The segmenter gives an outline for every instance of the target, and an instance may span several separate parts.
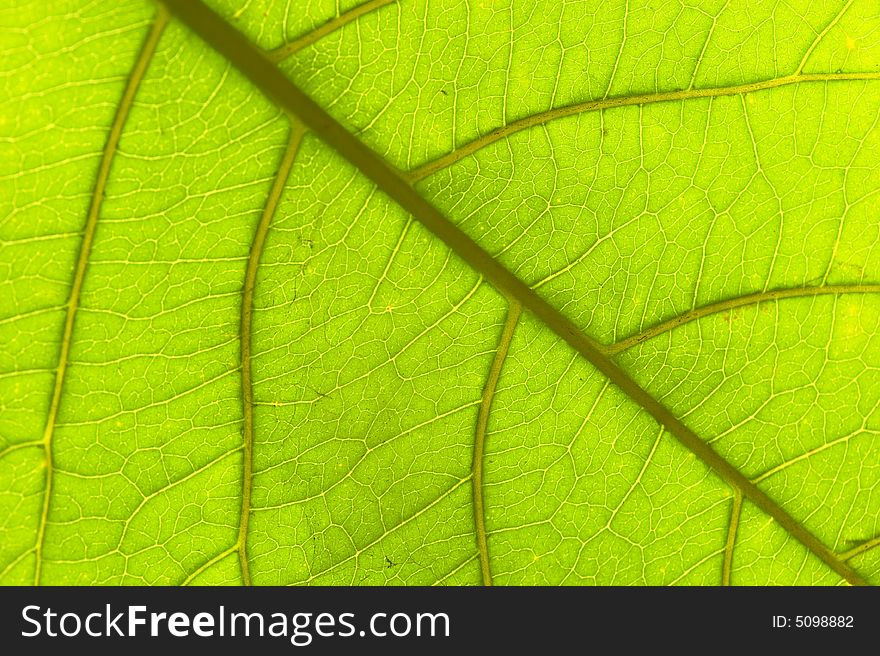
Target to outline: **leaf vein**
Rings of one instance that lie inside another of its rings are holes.
[[[60,406],[72,341],[72,336],[83,284],[96,231],[98,219],[112,163],[117,150],[122,131],[141,81],[148,67],[169,18],[168,12],[160,6],[132,69],[112,123],[103,151],[86,220],[69,297],[59,352],[54,385],[42,440],[45,452],[46,468],[42,508],[39,520],[34,550],[36,557],[34,584],[40,585],[42,572],[42,556],[48,519],[53,479],[53,461],[52,442]]]
[[[705,98],[741,95],[797,84],[840,81],[880,81],[880,72],[857,72],[853,73],[829,73],[792,75],[739,85],[670,91],[586,101],[556,108],[522,118],[500,127],[440,157],[425,163],[403,174],[411,182],[417,182],[458,162],[481,149],[523,130],[561,118],[590,112],[622,107]]]
[[[734,552],[738,528],[741,515],[743,498],[741,492],[738,488],[734,488],[734,495],[730,513],[726,543],[724,549],[724,557],[722,565],[722,586],[731,586],[731,575]]]
[[[814,287],[783,288],[739,296],[719,301],[696,308],[664,321],[628,337],[603,347],[604,352],[608,355],[613,356],[678,327],[705,317],[742,307],[791,298],[800,298],[824,295],[867,294],[880,293],[880,284],[858,284],[854,285],[834,285]]]
[[[510,301],[506,320],[499,338],[498,348],[490,368],[483,394],[476,424],[472,470],[473,506],[475,529],[483,585],[492,586],[492,581],[488,544],[488,537],[485,522],[484,493],[483,477],[484,473],[484,457],[487,427],[492,404],[497,386],[521,312],[521,306],[515,301]]]
[[[253,238],[246,269],[241,301],[240,360],[243,416],[243,455],[242,496],[237,547],[244,585],[251,585],[252,581],[250,571],[247,546],[247,534],[251,509],[251,498],[253,479],[254,402],[252,367],[252,333],[254,306],[254,296],[257,274],[269,229],[301,143],[303,132],[301,124],[297,121],[292,121],[288,142]]]
[[[359,170],[404,210],[411,214],[466,263],[503,293],[517,301],[580,354],[726,482],[741,489],[744,496],[779,523],[781,527],[842,577],[853,584],[864,585],[865,581],[804,526],[721,456],[606,355],[600,346],[560,312],[497,261],[416,191],[411,182],[355,137],[295,85],[241,34],[199,0],[165,0],[166,4],[181,21],[231,62],[258,88],[282,107],[296,116],[321,139]],[[851,74],[839,74],[825,79],[846,79]],[[666,97],[681,96],[682,92],[674,92]],[[759,84],[747,86],[757,90],[763,87]],[[818,76],[800,76],[800,81]],[[628,104],[640,104],[631,98]],[[879,72],[871,76],[880,80]],[[779,80],[771,86],[781,86]]]
[[[395,2],[397,0],[370,0],[354,7],[330,20],[306,34],[268,52],[267,56],[269,60],[277,63],[315,43],[319,40],[349,23],[374,10]]]

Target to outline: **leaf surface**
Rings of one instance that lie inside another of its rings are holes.
[[[269,2],[212,2],[212,6],[344,127],[343,136],[367,145],[459,237],[445,242],[362,164],[352,164],[255,79],[152,3],[114,7],[55,0],[1,9],[0,201],[3,205],[0,263],[0,581],[5,583],[148,584],[827,584],[879,582],[880,377],[880,222],[880,20],[869,1],[854,0],[800,9],[769,1],[688,5],[435,2],[309,3],[307,11]],[[493,277],[464,249],[465,239],[504,275]]]

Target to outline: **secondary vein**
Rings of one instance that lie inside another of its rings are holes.
[[[211,567],[233,553],[237,551],[239,545],[235,544],[211,558],[186,577],[180,584],[181,587],[190,585],[199,575],[206,571]]]
[[[880,80],[880,72],[858,72],[854,73],[798,74],[751,83],[720,87],[661,92],[588,101],[560,107],[525,117],[502,126],[459,147],[447,154],[409,171],[405,176],[412,182],[419,181],[455,163],[489,145],[523,130],[558,119],[584,113],[614,108],[713,97],[741,95],[795,84],[816,82]]]
[[[860,544],[853,548],[839,555],[842,560],[846,561],[869,551],[879,546],[880,546],[880,536],[877,536]]]
[[[734,496],[730,514],[727,538],[724,551],[724,555],[722,567],[722,586],[731,586],[731,572],[737,533],[741,514],[743,498],[740,490],[734,487]]]
[[[34,585],[40,585],[42,572],[42,555],[48,518],[54,470],[52,443],[61,401],[72,341],[72,336],[83,285],[111,167],[121,135],[138,89],[170,16],[165,8],[160,6],[130,74],[118,106],[103,150],[87,215],[68,301],[52,395],[42,440],[45,455],[46,481],[44,487],[42,509],[34,549],[36,562],[34,576]]]
[[[799,298],[826,295],[862,294],[880,293],[880,284],[858,284],[854,285],[836,285],[779,289],[736,297],[705,305],[683,313],[609,345],[602,347],[605,353],[612,356],[678,327],[693,321],[715,314],[745,306],[790,298]]]
[[[258,88],[281,107],[298,118],[330,147],[335,150],[404,210],[411,214],[467,264],[508,297],[518,302],[596,368],[727,483],[740,489],[745,497],[778,522],[780,526],[852,585],[865,585],[863,578],[771,498],[729,463],[607,356],[600,345],[581,331],[576,325],[501,264],[415,190],[409,180],[347,130],[294,84],[246,38],[200,0],[163,0],[175,16],[226,58]]]
[[[396,0],[369,0],[368,2],[358,5],[328,21],[310,32],[288,43],[268,52],[267,57],[274,62],[279,62],[289,56],[313,44],[325,36],[375,9],[390,4]]]
[[[288,142],[253,238],[247,264],[242,294],[240,336],[241,374],[243,409],[243,457],[242,500],[240,512],[238,540],[236,545],[243,579],[246,586],[252,583],[247,552],[247,536],[251,505],[253,469],[254,417],[254,403],[252,361],[252,335],[253,331],[254,295],[257,274],[267,235],[301,142],[304,131],[300,122],[292,121]]]
[[[521,312],[521,306],[515,301],[510,301],[506,321],[503,327],[496,353],[490,368],[483,394],[477,420],[472,471],[473,504],[476,535],[483,585],[492,586],[492,580],[485,522],[483,474],[484,470],[484,457],[487,426],[492,403],[497,385]]]

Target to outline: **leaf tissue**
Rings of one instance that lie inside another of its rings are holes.
[[[0,584],[387,585],[855,585],[880,583],[880,283],[880,17],[874,0],[791,4],[774,1],[345,0],[291,3],[274,0],[144,1],[15,0],[0,11]]]

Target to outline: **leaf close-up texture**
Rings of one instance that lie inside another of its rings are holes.
[[[788,3],[775,0],[502,0],[231,0],[104,3],[84,0],[0,0],[0,585],[859,585],[880,583],[880,13],[876,0]]]

